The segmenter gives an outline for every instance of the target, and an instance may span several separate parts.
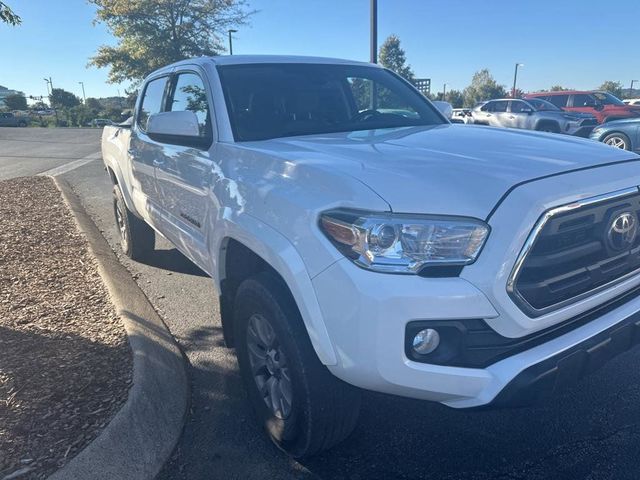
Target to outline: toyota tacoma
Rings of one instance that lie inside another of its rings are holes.
[[[457,409],[527,404],[568,385],[640,341],[640,191],[640,156],[584,139],[538,132],[453,124],[407,81],[380,66],[343,60],[280,56],[228,56],[181,61],[152,73],[143,81],[131,124],[105,127],[102,139],[103,160],[113,183],[114,207],[123,251],[133,259],[143,259],[153,249],[156,234],[164,236],[212,278],[220,296],[222,327],[226,344],[236,350],[240,372],[257,415],[276,444],[295,457],[309,456],[342,441],[356,425],[362,389],[438,402]]]

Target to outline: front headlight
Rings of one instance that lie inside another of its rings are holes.
[[[489,233],[489,226],[480,220],[470,218],[423,215],[411,215],[384,213],[368,213],[345,210],[337,210],[323,213],[320,220],[322,230],[341,252],[361,267],[380,272],[416,274],[425,266],[436,265],[467,265],[475,261]]]

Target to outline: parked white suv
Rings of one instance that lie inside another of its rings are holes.
[[[114,205],[124,252],[138,260],[154,248],[154,233],[159,232],[212,277],[220,293],[223,330],[227,344],[236,348],[240,369],[252,403],[276,444],[296,457],[311,455],[344,439],[356,424],[361,388],[423,399],[459,408],[525,403],[567,385],[640,340],[640,238],[638,231],[640,156],[586,140],[540,133],[451,124],[412,86],[393,73],[375,65],[340,60],[292,57],[229,56],[188,60],[156,71],[143,82],[132,126],[105,126],[102,143],[104,162],[114,184]]]

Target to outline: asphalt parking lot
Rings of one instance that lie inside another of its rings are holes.
[[[291,460],[274,448],[256,426],[243,391],[233,353],[223,347],[216,292],[208,278],[166,242],[158,242],[157,251],[148,264],[135,263],[120,257],[169,327],[188,358],[192,390],[191,409],[177,450],[158,478],[165,479],[296,479],[317,478],[354,480],[365,479],[635,479],[640,476],[640,349],[620,356],[580,384],[540,406],[520,409],[464,412],[429,403],[365,392],[361,418],[353,435],[342,444],[320,456],[300,463]],[[92,130],[0,129],[0,178],[35,174],[79,160],[99,150],[99,132]],[[90,161],[62,175],[72,186],[101,231],[117,252],[116,229],[112,218],[111,186],[99,160]]]

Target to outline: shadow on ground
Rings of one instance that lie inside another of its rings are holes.
[[[360,420],[353,435],[340,445],[318,456],[298,463],[289,459],[270,444],[256,423],[248,405],[234,357],[227,355],[199,369],[191,369],[192,382],[206,386],[205,391],[198,389],[193,393],[192,410],[184,435],[190,448],[183,450],[180,446],[159,479],[272,478],[319,478],[352,480],[375,479],[513,479],[540,480],[563,479],[640,479],[640,467],[635,460],[640,457],[640,368],[640,352],[629,352],[575,387],[539,406],[526,408],[468,412],[455,410],[437,404],[365,392]],[[190,338],[179,339],[181,343],[194,349],[223,344],[220,327],[195,331]],[[261,468],[268,464],[268,472]]]
[[[189,260],[180,252],[175,248],[166,250],[156,249],[149,253],[146,258],[140,262],[153,267],[173,272],[202,277],[207,277],[207,274]]]

